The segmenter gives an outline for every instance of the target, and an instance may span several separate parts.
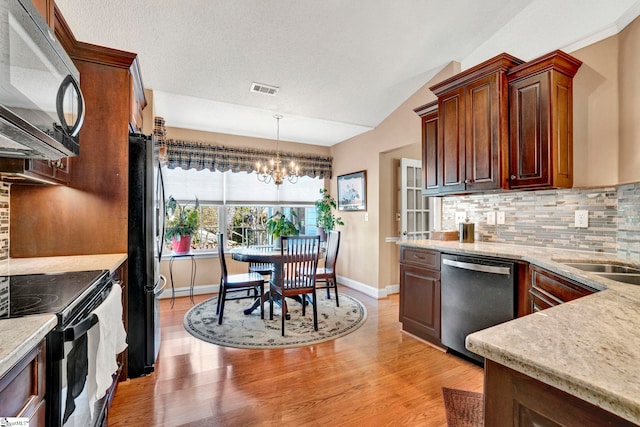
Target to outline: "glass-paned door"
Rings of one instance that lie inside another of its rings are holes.
[[[402,239],[409,240],[417,240],[428,239],[430,234],[429,232],[433,225],[432,213],[430,207],[430,198],[422,195],[422,189],[423,185],[422,180],[422,164],[420,160],[402,158],[400,166],[400,178],[401,184],[400,188],[401,202],[401,229]]]

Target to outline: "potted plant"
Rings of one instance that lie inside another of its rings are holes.
[[[324,188],[320,190],[321,198],[315,201],[316,215],[316,223],[322,241],[326,241],[326,233],[334,229],[336,225],[344,225],[344,224],[340,217],[336,217],[332,211],[337,207],[335,199],[329,194],[328,190]]]
[[[288,219],[282,212],[278,211],[268,218],[266,225],[266,230],[273,238],[275,248],[280,248],[280,236],[299,235],[299,231],[292,219],[297,217],[294,211],[291,211],[291,219]]]
[[[165,239],[172,242],[173,250],[175,254],[186,254],[190,252],[192,238],[198,230],[199,226],[199,203],[197,199],[194,206],[182,205],[178,204],[174,198],[170,196],[166,203],[166,216]]]

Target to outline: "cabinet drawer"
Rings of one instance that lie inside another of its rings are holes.
[[[532,286],[530,292],[531,301],[534,311],[541,310],[594,293],[594,290],[579,284],[557,276],[547,271],[531,266],[532,276]]]
[[[440,270],[440,252],[418,248],[401,247],[400,262],[404,264],[414,265],[435,270]]]
[[[45,346],[43,342],[24,357],[5,376],[0,379],[0,413],[2,416],[17,417],[26,417],[30,419],[41,419],[44,411],[45,375],[44,371],[45,357]],[[43,424],[31,423],[30,425],[45,425]]]

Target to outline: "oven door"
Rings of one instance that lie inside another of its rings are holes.
[[[87,377],[89,370],[87,332],[93,327],[97,327],[97,317],[91,313],[108,297],[111,285],[94,296],[79,313],[70,320],[67,325],[57,327],[49,334],[47,343],[48,367],[50,374],[47,379],[47,398],[48,427],[90,427],[102,425],[106,417],[107,405],[110,396],[109,392],[92,406],[94,411],[90,411],[87,384]],[[114,384],[117,379],[117,372],[114,378]],[[113,385],[108,391],[113,391]]]

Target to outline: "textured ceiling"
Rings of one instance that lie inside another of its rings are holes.
[[[284,115],[280,125],[280,139],[329,146],[376,127],[379,123],[450,61],[458,61],[468,68],[500,52],[507,52],[526,61],[558,48],[570,51],[616,33],[640,14],[640,0],[404,0],[400,1],[378,0],[155,0],[55,0],[78,40],[138,53],[144,86],[154,91],[155,114],[164,117],[168,126],[275,139],[275,113]],[[275,97],[249,92],[252,82],[278,86],[281,90]]]

